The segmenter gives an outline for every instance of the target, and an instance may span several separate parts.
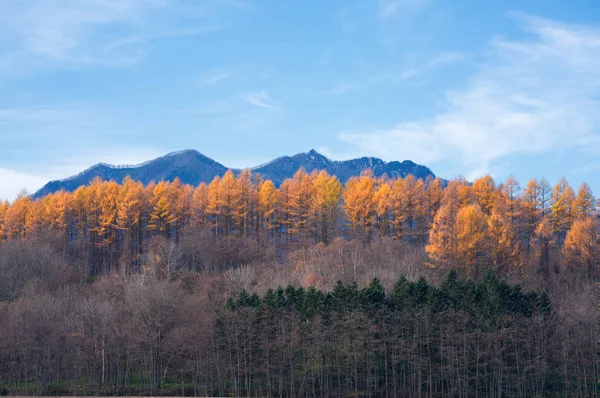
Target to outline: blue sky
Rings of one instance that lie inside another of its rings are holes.
[[[600,4],[596,0],[492,1],[488,2],[425,0],[324,1],[178,0],[0,0],[0,198],[12,199],[22,187],[34,191],[48,180],[65,177],[97,163],[135,164],[174,150],[194,148],[230,167],[252,166],[284,154],[293,154],[314,148],[335,160],[370,155],[389,160],[409,159],[429,166],[436,174],[446,178],[462,175],[470,179],[488,173],[501,181],[512,173],[524,185],[529,178],[545,177],[554,182],[563,175],[575,186],[585,180],[600,192]]]

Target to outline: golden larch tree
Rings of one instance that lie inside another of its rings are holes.
[[[430,265],[434,267],[447,268],[456,268],[457,264],[457,256],[458,246],[456,226],[456,215],[457,207],[452,205],[452,203],[441,205],[435,216],[430,231],[428,244],[425,248],[431,261]]]
[[[274,230],[276,226],[277,195],[277,190],[271,180],[265,180],[260,183],[258,190],[258,209],[257,213],[259,216],[259,221],[262,225],[260,230],[264,230],[270,239],[274,239]]]
[[[391,200],[391,211],[392,215],[391,224],[393,232],[393,236],[396,238],[403,238],[405,235],[405,225],[407,213],[407,205],[408,207],[405,180],[402,178],[398,178],[392,183]]]
[[[317,241],[327,244],[332,240],[331,237],[335,229],[336,210],[341,197],[341,185],[336,176],[330,176],[324,169],[317,173],[316,171],[312,173],[312,184],[313,198],[311,202],[311,214],[313,229],[313,234]]]
[[[17,197],[11,204],[5,213],[4,222],[5,222],[4,227],[6,235],[12,239],[21,239],[26,237],[26,229],[27,217],[29,213],[29,208],[31,205],[31,200],[26,193],[20,193]]]
[[[498,208],[494,208],[488,219],[489,251],[489,255],[492,266],[496,269],[503,270],[509,268],[513,268],[521,265],[520,253],[517,234],[511,220],[509,213],[504,213]]]
[[[459,266],[464,267],[468,274],[472,276],[475,281],[479,283],[480,275],[480,269],[484,265],[488,247],[488,218],[478,205],[474,204],[462,207],[456,215],[456,221],[457,255],[459,262]]]
[[[353,237],[369,240],[375,214],[375,203],[374,199],[375,193],[375,180],[371,172],[369,171],[364,173],[359,177],[351,177],[348,181],[343,192],[343,199],[345,214],[350,225]]]
[[[472,191],[476,201],[483,212],[487,215],[491,215],[492,209],[494,205],[496,199],[497,191],[495,182],[489,174],[485,176],[477,179],[473,182]]]
[[[214,234],[216,238],[220,234],[221,222],[220,200],[221,194],[221,178],[217,175],[211,182],[208,186],[208,202],[206,212],[209,223],[213,229]]]
[[[207,224],[208,214],[208,202],[209,204],[208,185],[205,183],[200,183],[194,191],[191,204],[192,212],[191,220],[196,224],[203,225]]]
[[[566,179],[562,178],[556,185],[552,191],[551,208],[550,218],[552,222],[554,232],[557,238],[557,247],[562,247],[566,233],[570,227],[573,219],[573,211],[575,200],[575,194],[573,190],[569,185]]]
[[[586,269],[588,274],[589,280],[593,282],[596,271],[596,266],[598,259],[598,230],[596,222],[593,218],[589,217],[588,218],[575,220],[571,228],[567,234],[563,251],[566,263],[573,268],[581,267]]]
[[[377,218],[376,222],[376,226],[380,236],[384,237],[390,235],[390,221],[392,217],[392,204],[391,199],[392,191],[388,181],[380,181],[374,196],[375,206]]]
[[[575,218],[580,219],[585,219],[591,217],[595,214],[596,206],[596,200],[593,194],[591,189],[588,184],[584,182],[580,185],[574,205],[573,212]]]
[[[543,214],[540,193],[540,185],[537,180],[530,180],[521,194],[520,199],[521,228],[527,250],[528,253],[532,246],[536,230]]]

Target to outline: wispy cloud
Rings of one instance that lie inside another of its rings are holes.
[[[386,21],[394,18],[402,14],[411,14],[422,10],[426,8],[431,4],[431,0],[379,0],[379,16],[381,20]]]
[[[339,139],[355,145],[365,152],[374,153],[386,158],[410,158],[416,161],[428,163],[445,160],[459,161],[472,177],[489,172],[494,163],[505,159],[511,155],[536,154],[554,150],[585,150],[599,143],[600,117],[600,28],[572,25],[521,14],[512,16],[531,36],[524,40],[493,39],[485,53],[487,59],[471,77],[467,86],[461,90],[446,92],[445,97],[447,106],[445,111],[428,119],[402,122],[392,128],[361,132],[349,131],[339,135]]]
[[[134,64],[148,52],[148,43],[161,39],[186,36],[193,36],[211,32],[219,28],[215,23],[221,9],[230,7],[225,1],[198,4],[172,0],[91,0],[87,1],[73,0],[4,0],[0,6],[0,44],[4,49],[0,59],[0,74],[17,75],[50,68],[94,66],[120,66]]]
[[[271,98],[265,90],[262,90],[257,92],[246,95],[246,101],[251,104],[258,107],[274,110],[281,110],[281,104]]]
[[[198,84],[201,86],[211,86],[223,81],[231,79],[236,77],[240,74],[240,70],[211,70],[203,73],[199,80]]]
[[[374,73],[371,76],[364,79],[344,80],[336,82],[330,90],[333,95],[341,95],[357,90],[370,88],[378,84],[387,83],[397,84],[415,77],[437,68],[442,68],[461,61],[465,58],[462,54],[454,52],[441,52],[427,58],[423,57],[424,59],[419,63],[411,61],[408,66],[398,67],[398,71],[385,70]]]

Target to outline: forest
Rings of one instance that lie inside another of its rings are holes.
[[[553,185],[543,179],[530,181],[523,187],[513,178],[498,184],[489,175],[474,181],[406,178],[375,178],[369,171],[344,183],[323,171],[308,173],[302,169],[278,186],[246,169],[236,176],[231,172],[195,187],[176,181],[145,185],[127,178],[121,182],[95,180],[73,192],[62,191],[34,200],[24,192],[12,202],[0,202],[0,395],[93,395],[466,397],[597,396],[600,377],[598,357],[598,208],[590,187],[584,183],[575,191],[564,178]]]

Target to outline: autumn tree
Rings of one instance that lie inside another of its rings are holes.
[[[343,194],[343,198],[344,208],[353,236],[368,240],[369,241],[375,214],[375,181],[371,172],[367,172],[358,177],[351,177],[346,184]]]
[[[392,218],[392,203],[391,198],[392,194],[392,190],[388,181],[380,181],[374,195],[375,209],[377,218],[376,223],[380,236],[385,237],[390,234],[390,222]]]
[[[395,199],[393,203],[398,205],[398,210],[394,209],[394,218],[399,217],[398,223],[395,220],[395,225],[403,224],[396,233],[399,236],[405,236],[407,241],[413,244],[416,240],[416,231],[418,227],[417,222],[418,222],[419,204],[424,193],[424,186],[412,175],[410,174],[403,179],[396,180],[402,182],[397,188],[395,183],[394,185],[393,198]]]
[[[573,204],[573,214],[575,218],[580,219],[584,219],[590,217],[595,213],[596,201],[591,189],[588,184],[584,182],[581,184],[577,194],[577,196]]]
[[[175,200],[177,200],[176,193],[177,187],[168,182],[160,181],[154,188],[152,192],[150,218],[149,229],[155,231],[168,238],[173,233],[178,217]]]
[[[523,239],[528,252],[529,252],[538,224],[541,220],[543,215],[542,208],[542,201],[540,195],[540,185],[537,180],[530,180],[520,196],[521,212],[521,227]]]
[[[472,189],[474,197],[482,211],[487,215],[491,215],[492,209],[493,209],[496,198],[498,192],[495,183],[493,179],[489,174],[485,176],[477,179],[473,182]]]
[[[124,267],[134,265],[138,271],[142,245],[144,240],[144,231],[149,220],[149,210],[148,199],[143,186],[140,182],[135,182],[130,178],[125,178],[121,186],[117,207],[116,225],[122,236],[122,258]]]
[[[399,178],[393,181],[390,202],[391,200],[391,207],[392,217],[391,221],[393,234],[394,238],[402,238],[406,235],[405,227],[408,203],[407,204],[408,199],[406,193],[406,184],[405,179]]]
[[[238,236],[249,236],[253,231],[254,214],[257,208],[258,194],[254,179],[252,173],[249,169],[244,169],[237,178],[236,185],[235,216]]]
[[[455,268],[457,264],[457,258],[458,244],[456,230],[456,207],[446,204],[439,209],[434,218],[429,237],[429,242],[425,249],[432,261],[431,265],[443,268]]]
[[[435,215],[440,207],[444,193],[442,185],[442,182],[440,178],[436,178],[429,181],[427,185],[426,190],[424,197],[423,207],[423,213],[425,214],[426,222],[425,229],[428,231],[432,224],[434,219]]]
[[[311,216],[314,221],[314,236],[318,242],[329,243],[332,239],[335,228],[336,215],[341,195],[341,185],[337,177],[329,175],[326,171],[323,170],[318,173],[313,172],[312,179],[312,185],[313,199],[311,202]]]
[[[292,226],[294,222],[294,209],[293,207],[294,203],[292,198],[294,187],[291,179],[285,179],[277,191],[277,198],[278,208],[277,215],[278,223],[280,227],[278,231],[278,239],[280,240],[284,239],[286,247],[288,246],[294,235]]]
[[[477,205],[468,205],[461,208],[456,215],[456,227],[457,255],[460,266],[466,267],[467,273],[473,277],[477,283],[480,277],[480,269],[485,263],[485,258],[487,254],[488,242],[488,218]]]
[[[276,227],[277,196],[277,191],[272,181],[268,180],[263,180],[258,189],[258,208],[257,212],[259,220],[256,222],[263,227],[262,228],[270,239],[274,239],[274,231]]]
[[[488,218],[488,224],[487,231],[489,238],[489,256],[494,269],[502,270],[506,267],[515,267],[520,265],[520,254],[518,238],[512,223],[510,213],[504,213],[499,209],[493,209],[491,214]]]
[[[26,237],[26,231],[27,217],[29,213],[29,208],[31,204],[31,200],[25,192],[21,192],[6,211],[4,218],[4,231],[7,236],[12,239],[20,239]]]
[[[586,269],[585,270],[590,281],[594,280],[596,265],[598,258],[598,230],[595,220],[590,217],[582,219],[577,219],[573,224],[566,236],[563,252],[565,256],[565,262],[575,269],[580,268]]]
[[[557,247],[562,247],[564,239],[573,219],[573,211],[575,200],[575,195],[573,190],[569,185],[566,179],[562,178],[556,185],[552,191],[551,208],[550,216],[557,241]]]
[[[193,194],[192,205],[192,220],[197,224],[204,225],[208,222],[208,218],[209,192],[208,185],[204,183],[200,183],[196,188]]]
[[[211,182],[208,187],[208,200],[206,212],[215,237],[216,239],[221,233],[222,224],[221,220],[222,218],[221,211],[221,178],[217,175]]]
[[[314,194],[313,189],[313,182],[311,176],[301,167],[294,175],[291,180],[290,201],[291,218],[290,229],[290,233],[298,238],[301,243],[306,244],[312,222],[314,221],[311,217],[311,210],[313,207]]]

